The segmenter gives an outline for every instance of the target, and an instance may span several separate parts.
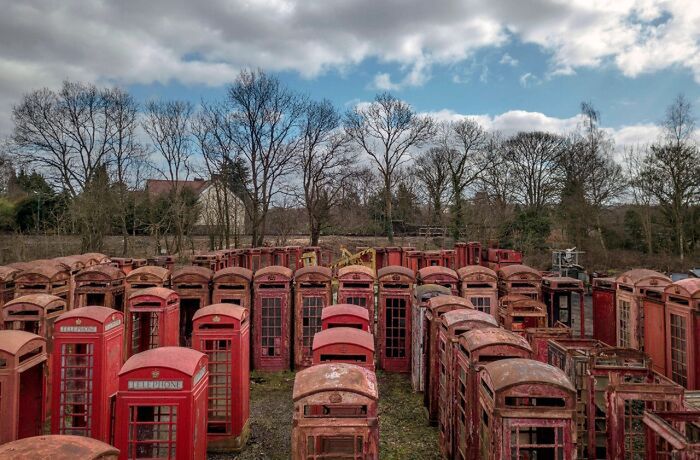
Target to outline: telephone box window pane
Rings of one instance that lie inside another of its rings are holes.
[[[683,316],[672,314],[670,315],[671,349],[671,372],[673,381],[687,388],[688,365],[687,356],[686,318]]]
[[[60,434],[68,435],[91,436],[93,396],[94,358],[94,344],[76,343],[78,344],[63,344],[61,348],[60,391],[59,411],[60,423]]]
[[[404,358],[406,350],[406,319],[407,311],[405,299],[391,298],[386,298],[386,319],[385,352],[387,358]]]
[[[321,330],[321,313],[324,305],[324,301],[323,297],[303,297],[302,314],[302,335],[303,347],[311,348],[315,333]]]
[[[139,459],[144,458],[175,458],[176,450],[177,406],[131,406],[130,410],[129,427],[129,458]]]
[[[232,429],[231,425],[232,389],[231,379],[232,371],[232,360],[231,356],[232,346],[231,340],[205,340],[203,351],[209,356],[209,389],[208,412],[208,433],[230,434]]]
[[[619,339],[620,343],[620,347],[627,348],[630,346],[630,301],[620,300],[619,306],[620,306],[619,310],[620,314],[619,325],[620,335]]]
[[[491,298],[489,297],[475,296],[470,298],[471,302],[477,310],[491,315]]]
[[[262,309],[261,315],[262,331],[261,343],[263,356],[280,356],[281,350],[280,350],[282,331],[282,318],[281,309],[282,299],[278,297],[265,297],[261,299]]]
[[[359,306],[367,308],[367,297],[362,297],[352,296],[347,298],[347,303],[350,304]]]

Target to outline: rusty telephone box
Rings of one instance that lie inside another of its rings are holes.
[[[412,386],[414,391],[424,391],[425,383],[423,379],[424,375],[425,352],[424,333],[427,304],[431,298],[443,295],[451,295],[451,290],[447,287],[435,284],[428,284],[416,286],[413,299],[411,325],[412,325],[411,349],[411,376]]]
[[[667,368],[666,376],[689,390],[700,390],[700,278],[687,278],[666,286],[665,292],[666,310],[666,321],[665,348]]]
[[[453,373],[456,356],[459,336],[467,331],[475,329],[498,327],[495,319],[492,315],[477,310],[465,309],[460,309],[444,313],[439,327],[438,342],[438,376],[436,388],[431,388],[434,392],[431,396],[435,401],[438,411],[439,442],[441,450],[446,458],[451,458],[453,453],[452,448],[453,444],[452,433],[454,401],[454,392]]]
[[[2,415],[2,424],[0,424],[0,444],[27,437],[36,436],[42,433],[46,410],[47,391],[45,376],[47,356],[46,347],[46,340],[38,335],[20,330],[1,330],[0,335],[0,411]]]
[[[321,315],[321,329],[323,330],[338,327],[349,327],[359,329],[365,331],[370,332],[369,312],[364,308],[356,305],[348,304],[336,304],[323,308]]]
[[[557,323],[552,327],[535,327],[525,329],[525,335],[526,339],[530,344],[534,352],[534,357],[532,358],[545,363],[550,363],[549,358],[549,349],[548,344],[550,340],[561,339],[568,339],[572,338],[572,329],[561,323]]]
[[[584,296],[584,286],[582,281],[571,277],[551,277],[547,276],[542,278],[542,298],[547,307],[548,327],[552,327],[557,323],[561,323],[574,330],[573,314],[575,310],[579,310],[579,328],[581,337],[585,337],[585,319]]]
[[[303,266],[302,261],[301,262],[303,251],[301,246],[286,246],[285,248],[287,255],[287,267],[293,271]]]
[[[121,367],[124,324],[123,314],[113,309],[100,306],[89,306],[75,309],[60,316],[54,323],[54,351],[51,356],[53,369],[52,396],[53,415],[51,421],[51,430],[52,434],[86,436],[110,443],[111,401],[118,388],[118,374]]]
[[[0,446],[0,458],[10,458],[14,460],[31,460],[40,459],[63,460],[117,460],[119,456],[119,450],[110,445],[98,440],[82,436],[64,435],[41,435],[14,441]]]
[[[312,364],[312,347],[315,334],[321,330],[321,322],[322,310],[332,303],[332,274],[331,269],[321,266],[309,266],[300,268],[294,273],[295,288],[294,292],[295,297],[294,356],[294,365],[296,369],[302,369]]]
[[[451,268],[439,266],[427,266],[418,270],[417,276],[418,284],[436,284],[441,285],[450,289],[453,295],[459,295],[459,279],[457,273],[453,270]]]
[[[375,272],[369,267],[358,265],[350,265],[339,269],[337,276],[338,282],[337,303],[347,303],[361,306],[368,309],[369,314],[371,331],[374,331],[376,318],[375,313],[375,299],[374,294]]]
[[[21,270],[8,266],[0,266],[0,309],[7,302],[13,299],[15,295],[15,277],[19,272]]]
[[[415,277],[413,270],[397,265],[388,265],[378,271],[378,320],[377,329],[378,367],[386,371],[408,373],[411,368],[411,308]]]
[[[544,458],[571,460],[576,459],[576,391],[561,369],[538,361],[519,358],[511,358],[485,364],[481,373],[479,393],[479,432],[481,458],[497,460],[507,459]]]
[[[217,258],[216,254],[209,252],[210,253],[197,254],[191,257],[191,261],[192,265],[201,267],[206,268],[212,271],[216,271],[219,270]]]
[[[375,373],[357,365],[341,363],[328,363],[313,366],[296,374],[293,392],[294,409],[292,435],[292,460],[332,458],[365,459],[379,459],[378,386]]]
[[[453,379],[453,390],[454,394],[452,432],[453,446],[446,445],[442,447],[444,452],[449,452],[452,448],[453,458],[466,459],[479,458],[479,424],[482,416],[478,409],[479,379],[479,370],[484,364],[501,359],[514,358],[532,358],[532,349],[523,337],[501,328],[481,328],[467,331],[459,336],[458,348],[454,362]],[[451,436],[446,435],[446,439]]]
[[[440,326],[443,315],[450,311],[462,309],[474,309],[472,304],[464,298],[450,295],[431,298],[427,303],[423,333],[424,353],[423,379],[424,383],[424,405],[427,409],[429,424],[436,425],[438,421],[438,404],[439,354],[438,339]]]
[[[462,297],[469,299],[472,304],[478,310],[490,314],[495,317],[498,300],[498,278],[495,272],[489,268],[478,265],[463,266],[457,271],[460,281],[460,293]]]
[[[542,277],[540,272],[529,266],[518,264],[503,266],[497,270],[498,280],[499,297],[516,294],[527,296],[535,300],[541,300]]]
[[[162,287],[169,288],[170,284],[171,272],[165,268],[161,267],[146,265],[137,268],[131,271],[125,278],[126,298],[129,298],[132,293],[137,290],[153,287]]]
[[[212,303],[225,303],[237,305],[247,309],[250,311],[253,274],[249,269],[242,267],[231,267],[218,271],[213,276],[213,280]]]
[[[616,285],[615,278],[594,278],[592,282],[592,308],[593,330],[593,338],[601,341],[611,346],[617,345],[616,328]]]
[[[624,273],[617,278],[616,302],[617,346],[625,348],[631,348],[645,351],[644,346],[645,342],[644,335],[644,321],[645,313],[643,309],[643,290],[647,288],[654,288],[662,290],[672,281],[662,274],[652,270],[642,269],[634,269]],[[650,311],[651,315],[657,317],[659,311]],[[657,352],[663,353],[663,347],[657,346]],[[663,339],[656,343],[661,345]],[[663,318],[660,323],[663,325]]]
[[[187,348],[167,346],[144,351],[129,358],[119,371],[119,389],[116,396],[114,435],[114,444],[120,451],[120,459],[151,458],[166,458],[176,460],[202,460],[206,459],[207,439],[207,416],[208,360],[206,354]]]
[[[133,268],[133,259],[125,257],[112,257],[111,260],[111,265],[121,270],[125,275],[129,273]]]
[[[228,304],[214,304],[202,308],[195,313],[193,320],[194,327],[192,338],[192,345],[194,349],[207,355],[209,368],[207,434],[208,444],[208,451],[215,452],[239,451],[245,444],[250,434],[249,414],[250,389],[249,378],[250,347],[249,330],[249,310],[242,307]]]
[[[253,345],[253,365],[256,370],[271,371],[278,371],[290,369],[290,357],[292,293],[291,286],[293,273],[288,267],[271,266],[258,269],[254,274]]]
[[[128,301],[128,310],[126,339],[128,346],[128,357],[144,351],[166,346],[177,346],[179,342],[179,298],[177,293],[167,288],[154,287],[139,290],[132,293]]]
[[[645,411],[642,420],[645,426],[646,444],[646,458],[668,458],[676,460],[697,460],[700,456],[700,443],[699,439],[700,421],[700,410],[686,410],[684,411]]]
[[[31,294],[18,297],[7,303],[3,306],[2,315],[3,327],[7,330],[21,330],[33,333],[43,337],[47,340],[46,351],[50,354],[53,350],[53,342],[52,335],[54,322],[59,316],[67,311],[65,300],[57,296],[48,294]]]
[[[371,333],[355,328],[341,327],[337,327],[319,331],[313,336],[312,353],[312,365],[331,362],[355,364],[366,368],[373,371],[375,370],[374,361],[375,356],[374,339]]]
[[[125,275],[120,269],[110,265],[105,264],[89,266],[82,270],[75,275],[75,285],[74,308],[90,306],[102,306],[124,312],[125,279]]]
[[[72,287],[72,281],[70,271],[63,266],[50,260],[44,261],[36,261],[31,263],[30,267],[17,274],[15,278],[15,296],[20,297],[33,294],[49,294],[57,296],[64,300],[67,309],[71,309],[71,301],[73,296]]]
[[[667,286],[671,284],[670,280],[667,282],[661,282],[640,288],[642,299],[642,311],[643,321],[642,332],[644,343],[643,349],[650,357],[652,361],[652,366],[655,371],[663,375],[667,375],[666,350],[666,305],[664,295],[664,291]]]
[[[180,346],[190,346],[191,342],[192,328],[192,319],[197,310],[207,305],[211,304],[211,283],[214,272],[207,268],[196,266],[187,266],[174,271],[171,278],[171,284],[172,290],[178,294],[180,300],[179,341]]]
[[[499,299],[499,307],[497,317],[500,325],[507,329],[524,335],[527,328],[542,328],[546,327],[547,321],[546,304],[531,298],[506,296]]]

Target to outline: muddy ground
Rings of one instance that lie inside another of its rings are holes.
[[[378,376],[380,391],[379,416],[380,428],[380,458],[385,459],[439,459],[437,428],[428,426],[422,403],[422,396],[412,391],[408,376],[397,374],[388,374],[378,371]],[[237,456],[218,455],[209,457],[216,460],[233,458],[244,460],[273,459],[290,459],[290,449],[292,418],[292,391],[294,374],[290,372],[267,374],[253,372],[251,378],[251,437],[245,449]]]

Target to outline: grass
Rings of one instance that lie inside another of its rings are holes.
[[[379,370],[378,375],[380,396],[379,411],[380,437],[380,459],[439,459],[438,438],[437,429],[428,425],[425,411],[422,404],[422,395],[412,392],[409,377],[405,375],[384,373]],[[251,436],[244,450],[237,456],[219,454],[210,456],[211,459],[225,459],[234,458],[243,460],[262,459],[290,459],[292,416],[292,391],[294,380],[294,372],[268,373],[251,372]]]

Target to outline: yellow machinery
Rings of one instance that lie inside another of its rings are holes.
[[[345,248],[341,246],[341,258],[330,266],[330,268],[335,269],[350,265],[361,265],[369,267],[376,271],[376,252],[374,248],[368,248],[355,253],[351,253]]]

